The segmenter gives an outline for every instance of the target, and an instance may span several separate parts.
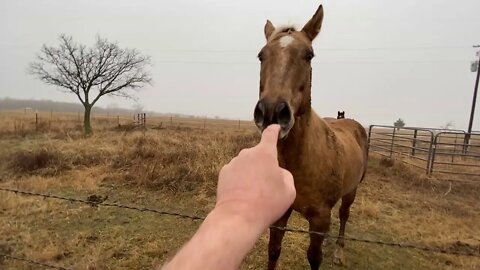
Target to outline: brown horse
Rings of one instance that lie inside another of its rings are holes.
[[[284,228],[293,209],[302,214],[308,221],[310,230],[325,233],[329,231],[331,210],[341,197],[342,201],[339,211],[340,221],[339,236],[343,236],[349,215],[349,209],[355,198],[357,187],[366,172],[367,162],[367,136],[365,130],[358,122],[348,119],[322,119],[311,109],[311,61],[314,56],[312,42],[320,30],[323,18],[323,9],[321,5],[314,15],[300,32],[291,27],[276,27],[268,20],[264,30],[267,41],[258,56],[261,62],[260,83],[260,98],[255,108],[254,115],[255,123],[261,131],[269,125],[275,123],[282,125],[278,145],[279,164],[293,174],[297,193],[297,197],[291,208],[273,225]],[[270,232],[268,269],[275,269],[280,253],[284,231],[272,228]],[[311,234],[307,255],[311,268],[317,270],[322,260],[322,244],[324,237],[317,234]],[[334,255],[334,263],[344,264],[344,256],[343,252],[344,242],[343,238],[338,238]]]

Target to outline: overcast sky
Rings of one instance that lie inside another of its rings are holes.
[[[308,1],[250,0],[235,1],[217,0],[134,1],[104,0],[73,1],[59,0],[17,0],[13,1],[0,0],[0,97],[47,99],[76,102],[76,96],[61,93],[54,87],[44,85],[26,73],[28,65],[43,44],[57,45],[60,32],[71,35],[77,41],[91,46],[97,34],[117,42],[123,47],[136,48],[153,58],[153,85],[143,88],[137,95],[139,101],[147,110],[246,119],[252,119],[253,109],[258,97],[259,67],[256,55],[264,44],[263,28],[267,18],[277,25],[293,24],[301,28],[312,15],[320,3],[324,4],[325,16],[322,31],[314,43],[312,104],[315,110],[322,116],[335,116],[338,110],[345,110],[347,117],[355,118],[365,124],[391,124],[401,116],[409,126],[439,127],[452,120],[457,128],[466,129],[470,112],[475,76],[470,70],[471,61],[475,60],[475,51],[471,46],[480,43],[480,0],[442,0],[341,0]],[[117,98],[105,98],[98,103],[102,106],[116,105],[131,108],[134,102]],[[480,112],[477,112],[474,129],[480,130]]]

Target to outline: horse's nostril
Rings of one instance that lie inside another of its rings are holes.
[[[260,100],[257,104],[254,111],[254,118],[256,125],[260,127],[263,126],[264,119],[265,115],[265,104]]]
[[[279,124],[282,126],[287,126],[290,124],[291,118],[291,111],[289,105],[285,102],[281,102],[283,103],[279,103],[276,108],[276,116],[278,124]]]

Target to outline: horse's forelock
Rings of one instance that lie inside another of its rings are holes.
[[[278,37],[278,35],[282,33],[286,33],[296,31],[298,31],[295,26],[291,25],[287,25],[285,26],[281,26],[276,28],[274,32],[272,34],[270,40],[273,40]]]

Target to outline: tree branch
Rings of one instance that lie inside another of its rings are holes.
[[[136,90],[151,82],[151,78],[149,73],[145,71],[146,67],[151,65],[150,58],[141,54],[136,50],[120,48],[117,43],[113,43],[109,42],[105,39],[98,37],[93,47],[87,49],[85,46],[74,42],[71,36],[59,35],[60,45],[58,48],[53,47],[43,46],[35,61],[30,64],[29,72],[45,83],[63,88],[70,92],[75,94],[84,106],[93,106],[102,96],[107,95],[117,96],[127,98],[133,98],[128,92],[128,90]],[[98,93],[90,103],[90,92],[92,88],[96,89]]]

